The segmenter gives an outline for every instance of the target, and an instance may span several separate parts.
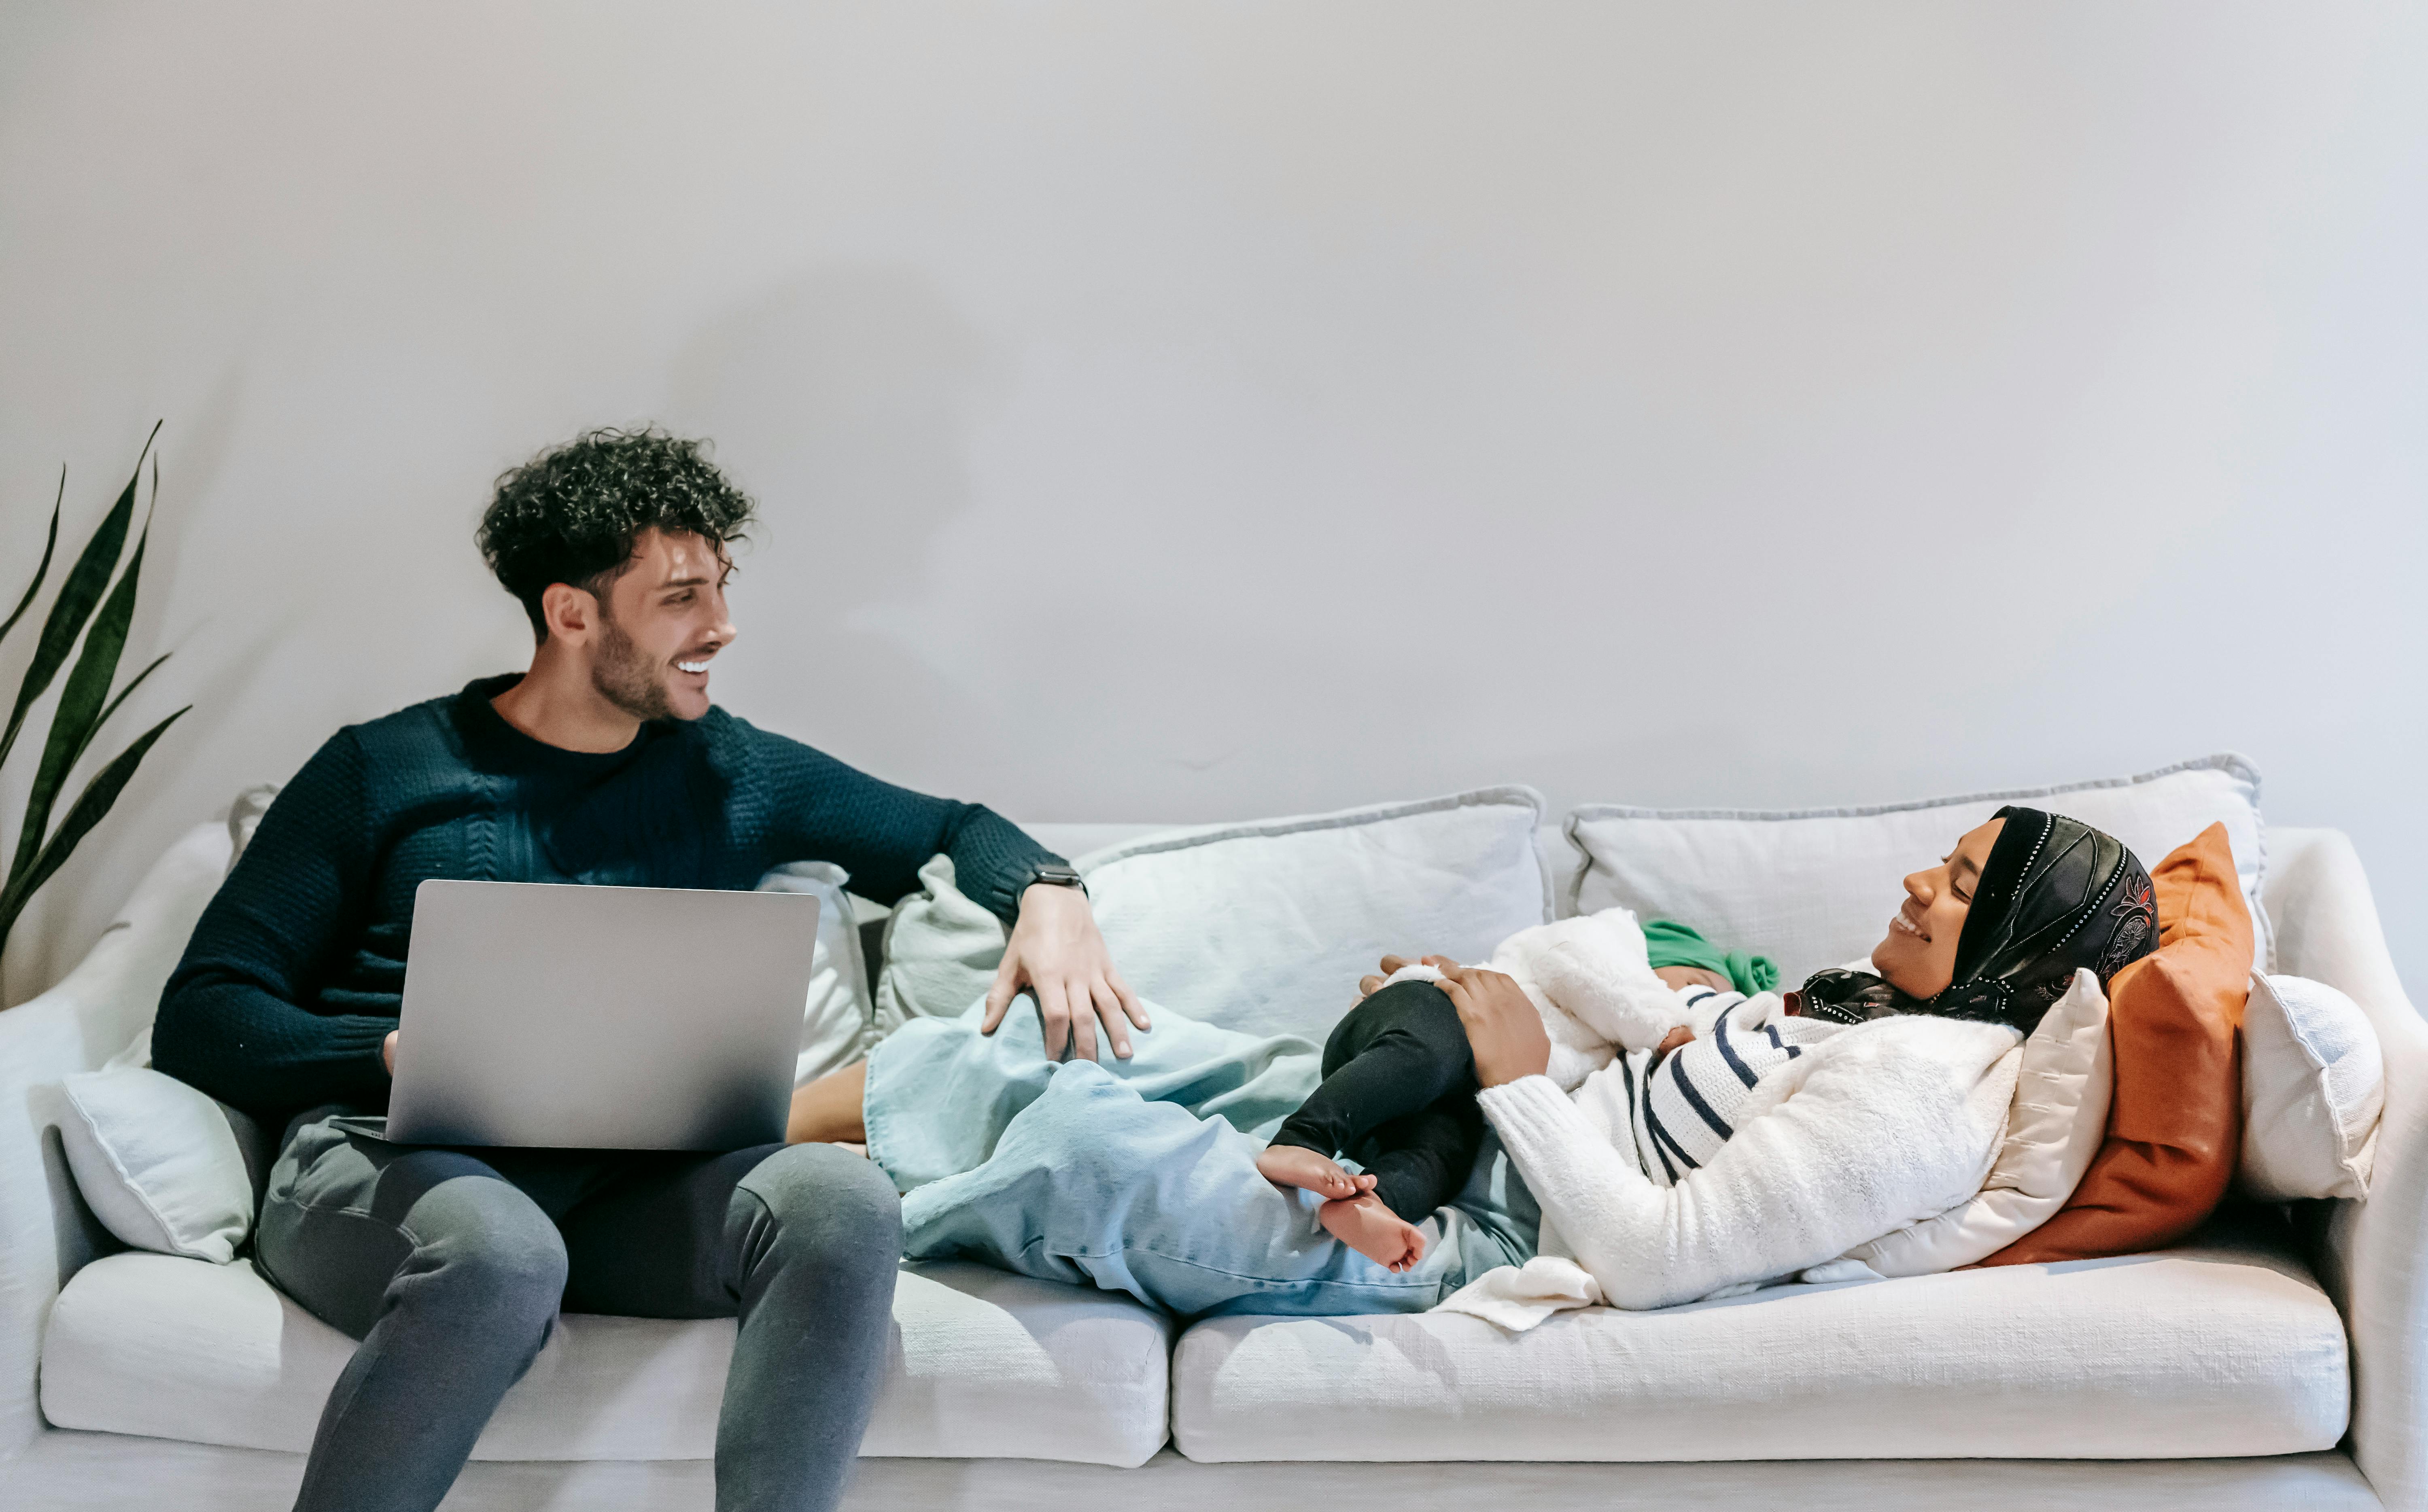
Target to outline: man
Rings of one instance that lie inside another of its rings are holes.
[[[951,855],[960,885],[1011,929],[997,996],[1026,988],[1074,1053],[1093,1055],[1098,1023],[1118,1055],[1146,1018],[1112,966],[1074,873],[988,809],[910,794],[730,715],[708,700],[711,663],[736,636],[726,609],[729,553],[753,506],[685,439],[601,430],[504,476],[479,532],[489,567],[529,613],[537,643],[529,668],[336,733],[286,787],[201,921],[163,996],[153,1045],[157,1067],[287,1130],[258,1224],[258,1263],[299,1303],[362,1341],[323,1409],[297,1507],[361,1512],[436,1506],[500,1399],[545,1342],[559,1308],[641,1316],[740,1318],[715,1450],[719,1508],[829,1508],[840,1496],[879,1384],[899,1246],[899,1204],[881,1172],[834,1144],[774,1145],[716,1155],[405,1147],[350,1131],[333,1120],[386,1108],[416,885],[428,878],[745,889],[776,863],[814,857],[841,863],[861,894],[892,902],[933,853]]]

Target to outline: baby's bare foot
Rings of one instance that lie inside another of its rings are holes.
[[[1351,1198],[1375,1184],[1372,1177],[1353,1177],[1336,1162],[1309,1148],[1296,1145],[1271,1144],[1255,1160],[1260,1174],[1278,1186],[1298,1188],[1313,1192],[1329,1200]]]
[[[1327,1201],[1319,1211],[1319,1220],[1329,1232],[1360,1254],[1396,1273],[1409,1269],[1422,1258],[1426,1246],[1421,1231],[1400,1218],[1370,1192],[1350,1199]]]

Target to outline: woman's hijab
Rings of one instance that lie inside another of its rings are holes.
[[[1800,1012],[1851,1023],[1891,1012],[1916,1012],[2009,1025],[2027,1036],[2068,988],[2077,969],[2091,968],[2104,989],[2116,971],[2155,948],[2157,928],[2150,877],[2130,850],[2112,837],[2076,820],[2029,808],[2009,805],[1994,815],[2007,821],[1984,866],[1959,940],[1952,985],[1928,1001],[1911,998],[1874,974],[1841,970],[1822,971],[1808,980],[1800,994]]]

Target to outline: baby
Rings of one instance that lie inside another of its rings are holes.
[[[1426,1241],[1414,1224],[1451,1199],[1467,1180],[1484,1129],[1469,1046],[1455,1007],[1434,984],[1441,978],[1434,958],[1415,964],[1386,957],[1386,977],[1367,978],[1364,996],[1326,1039],[1321,1086],[1283,1126],[1256,1164],[1277,1185],[1311,1190],[1326,1199],[1318,1219],[1334,1237],[1396,1273],[1421,1260]],[[1495,951],[1491,967],[1515,978],[1542,1015],[1554,1048],[1549,1075],[1567,1090],[1610,1060],[1616,1047],[1651,1050],[1653,1061],[1694,1038],[1698,1008],[1727,998],[1700,1014],[1706,1027],[1747,995],[1775,987],[1779,974],[1766,959],[1719,951],[1686,926],[1660,919],[1640,929],[1627,910],[1616,910],[1520,931]],[[1345,1155],[1364,1170],[1353,1176],[1336,1160]]]

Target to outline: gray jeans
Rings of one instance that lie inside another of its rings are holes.
[[[790,1512],[832,1508],[843,1490],[881,1380],[900,1242],[899,1205],[890,1181],[871,1162],[830,1145],[765,1146],[717,1155],[413,1147],[386,1144],[308,1114],[293,1129],[270,1179],[258,1230],[257,1261],[272,1281],[314,1314],[362,1341],[324,1406],[297,1504],[299,1512],[425,1512],[441,1502],[502,1394],[521,1376],[548,1337],[559,1309],[669,1319],[738,1316],[740,1325],[722,1403],[716,1447],[716,1507]]]

